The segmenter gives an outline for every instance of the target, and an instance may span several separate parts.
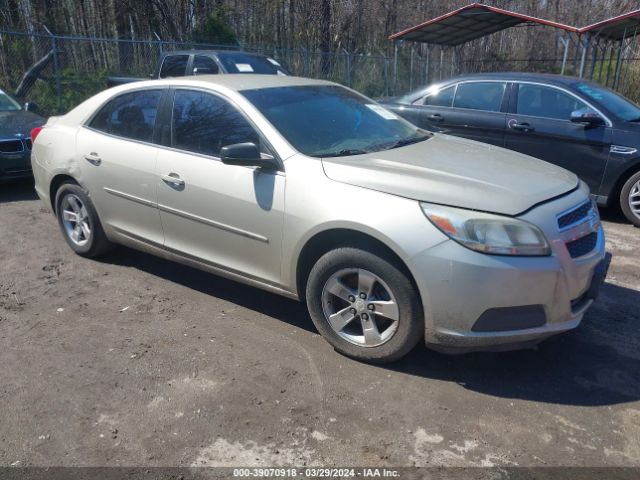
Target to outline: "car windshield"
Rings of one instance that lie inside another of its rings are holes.
[[[575,88],[592,100],[596,101],[603,105],[608,110],[623,120],[636,122],[640,122],[640,107],[631,101],[620,95],[610,90],[593,84],[581,83],[575,84]]]
[[[0,111],[16,111],[21,110],[21,105],[8,95],[1,90],[0,91]]]
[[[294,148],[308,156],[317,157],[345,156],[385,150],[429,139],[432,135],[416,127],[369,99],[342,87],[330,85],[313,85],[247,90],[242,92],[280,132]]]
[[[224,65],[225,69],[228,73],[241,73],[270,74],[275,75],[279,74],[284,75],[288,74],[287,70],[278,62],[271,58],[248,54],[235,52],[233,53],[218,53],[218,60]]]

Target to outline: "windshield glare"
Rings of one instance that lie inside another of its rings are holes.
[[[0,89],[0,111],[16,111],[21,110],[20,104],[14,100]]]
[[[421,130],[369,99],[339,86],[325,85],[314,85],[248,90],[242,92],[280,132],[294,148],[306,155],[314,157],[345,156],[384,150],[430,138],[430,134]]]
[[[577,83],[575,87],[590,99],[598,102],[611,112],[620,118],[626,121],[636,121],[640,120],[640,107],[624,97],[608,89],[591,84],[583,83]]]

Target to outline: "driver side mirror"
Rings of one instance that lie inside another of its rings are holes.
[[[604,119],[596,112],[593,110],[588,108],[584,108],[575,111],[571,113],[570,121],[574,123],[580,123],[585,124],[586,127],[592,127],[602,125],[605,123]]]
[[[31,112],[34,113],[38,113],[40,109],[39,110],[39,106],[36,103],[32,102],[25,102],[23,107],[25,111]]]
[[[229,165],[235,165],[261,168],[267,170],[278,170],[280,165],[272,158],[263,158],[258,147],[255,143],[248,142],[230,145],[222,147],[220,155],[222,163]]]

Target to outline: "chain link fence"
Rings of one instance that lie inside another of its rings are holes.
[[[51,115],[68,111],[85,99],[106,88],[108,76],[129,76],[147,78],[155,69],[161,52],[188,49],[237,49],[271,56],[283,64],[295,75],[331,80],[351,87],[371,97],[377,98],[399,95],[428,84],[461,73],[500,71],[530,71],[560,73],[563,59],[467,59],[455,52],[412,44],[395,45],[391,52],[357,53],[344,51],[330,53],[298,49],[282,49],[163,41],[159,39],[149,40],[124,40],[60,36],[49,34],[0,31],[0,88],[14,94],[21,100],[36,103],[43,115]],[[635,100],[640,98],[640,59],[625,60],[619,91]],[[594,79],[605,85],[613,65],[598,65],[594,70]],[[576,74],[569,65],[565,73]]]

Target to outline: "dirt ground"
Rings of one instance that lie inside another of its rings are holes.
[[[0,465],[72,466],[311,465],[409,466],[414,465],[492,466],[640,466],[640,231],[623,222],[615,213],[603,212],[609,248],[615,256],[601,297],[576,331],[550,339],[536,351],[446,356],[419,347],[399,363],[384,367],[362,364],[339,355],[317,334],[302,304],[122,247],[100,261],[80,259],[66,246],[53,217],[26,184],[0,187]]]

